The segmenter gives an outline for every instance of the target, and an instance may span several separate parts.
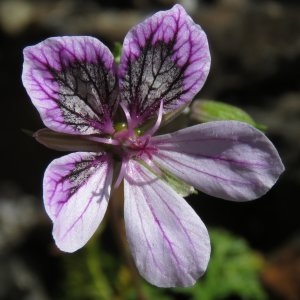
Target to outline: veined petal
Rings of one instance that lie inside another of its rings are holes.
[[[277,151],[268,138],[261,132],[248,124],[236,121],[217,121],[198,125],[191,127],[169,134],[153,137],[152,142],[154,147],[158,149],[156,154],[153,157],[155,163],[171,172],[176,176],[200,190],[210,195],[230,200],[239,201],[251,200],[259,197],[266,193],[276,182],[280,174],[285,170]]]
[[[64,156],[53,161],[48,167],[45,173],[43,185],[44,195],[44,203],[47,212],[54,224],[53,235],[57,245],[62,250],[68,252],[73,252],[84,246],[94,233],[102,220],[107,208],[111,188],[112,176],[112,160],[108,154],[100,153],[77,152]]]
[[[120,80],[121,99],[126,102],[129,108],[132,118],[136,118],[139,123],[143,122],[151,116],[156,115],[162,100],[164,104],[164,112],[169,112],[191,101],[195,95],[202,87],[207,77],[210,66],[210,54],[206,35],[199,25],[195,24],[185,11],[183,7],[179,5],[175,5],[172,9],[165,11],[158,12],[146,20],[129,31],[124,40],[119,72]]]
[[[73,134],[112,133],[112,128],[111,117],[116,105],[116,97],[115,93],[116,81],[116,76],[114,70],[114,61],[113,56],[107,47],[98,40],[94,38],[85,36],[71,37],[52,37],[36,45],[24,48],[24,61],[22,79],[25,87],[33,103],[38,110],[45,125],[50,128],[56,131]]]
[[[147,169],[135,161],[130,161],[127,166],[127,173],[124,180],[124,185],[125,205],[124,212],[127,237],[135,263],[141,275],[152,284],[161,287],[190,286],[205,272],[210,256],[210,243],[207,229],[201,220],[188,203],[166,184]]]

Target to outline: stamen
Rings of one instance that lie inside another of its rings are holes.
[[[124,177],[127,163],[127,160],[123,160],[121,166],[118,176],[114,184],[114,189],[116,190],[120,185]]]
[[[82,136],[82,138],[88,140],[97,142],[110,145],[120,145],[120,142],[117,140],[115,140],[111,138],[106,138],[91,136]]]
[[[123,102],[119,102],[121,103],[119,104],[123,110],[127,120],[127,123],[128,125],[131,124],[132,119],[131,118],[129,111]]]
[[[155,123],[153,127],[148,130],[145,134],[146,135],[153,136],[153,135],[159,128],[162,120],[163,112],[163,100],[161,100],[159,109],[156,122]]]
[[[125,105],[124,103],[120,102],[120,105],[124,112],[127,122],[127,130],[129,135],[132,135],[133,134],[134,126],[135,125],[133,119],[131,117],[130,113],[128,109]]]

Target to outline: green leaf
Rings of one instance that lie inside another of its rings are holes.
[[[21,131],[28,136],[33,137],[34,133],[35,132],[27,129],[25,129],[21,128]]]
[[[210,100],[196,100],[192,105],[191,109],[191,113],[190,117],[195,121],[200,122],[200,123],[205,122],[221,120],[234,120],[244,122],[249,124],[261,130],[266,130],[266,126],[261,124],[256,123],[250,115],[243,110],[237,107],[222,102]]]
[[[171,173],[164,169],[160,168],[162,172],[161,179],[164,181],[174,189],[180,196],[185,197],[186,197],[192,194],[197,194],[197,192],[194,187],[184,182],[176,177]]]
[[[62,282],[63,298],[65,300],[109,300],[113,299],[114,292],[114,288],[111,283],[112,282],[110,274],[112,270],[116,270],[116,258],[111,256],[103,250],[99,241],[99,236],[102,235],[105,225],[105,221],[104,221],[94,236],[88,242],[83,249],[69,256],[64,256],[64,265],[65,277]]]
[[[192,186],[186,183],[172,174],[172,173],[164,169],[159,165],[157,164],[158,169],[160,170],[160,174],[159,174],[142,160],[139,160],[140,163],[151,172],[154,174],[174,189],[180,196],[185,197],[186,197],[192,194],[198,194],[197,190]]]
[[[117,65],[118,64],[120,63],[121,54],[122,50],[122,44],[118,42],[115,42],[114,44],[114,48],[113,53],[114,59]]]
[[[206,272],[203,278],[196,284],[192,287],[184,289],[180,288],[174,289],[179,293],[187,295],[192,295],[191,299],[195,300],[202,299],[208,300],[227,299],[234,296],[240,299],[251,300],[263,300],[267,298],[266,294],[260,281],[259,273],[263,266],[263,260],[261,256],[250,248],[245,240],[235,236],[224,230],[218,229],[209,229],[212,246],[212,256]]]

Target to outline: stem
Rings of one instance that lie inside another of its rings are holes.
[[[100,299],[108,300],[112,299],[112,291],[109,284],[106,279],[104,275],[103,277],[102,267],[100,263],[99,254],[99,250],[97,246],[97,241],[98,239],[93,238],[87,243],[86,248],[86,264],[91,277],[93,284],[94,289],[95,288],[96,292]]]

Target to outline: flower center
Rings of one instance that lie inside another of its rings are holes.
[[[156,165],[152,161],[152,154],[158,150],[149,144],[150,139],[160,126],[162,119],[163,106],[163,102],[161,102],[159,110],[157,119],[153,127],[149,129],[149,130],[142,134],[141,130],[135,127],[135,122],[132,120],[129,112],[125,106],[121,104],[123,110],[127,119],[127,127],[125,123],[118,123],[114,126],[116,131],[113,135],[113,140],[118,142],[119,147],[114,147],[118,153],[121,160],[121,165],[120,169],[119,174],[115,182],[114,187],[117,188],[120,184],[124,177],[127,164],[130,159],[138,159],[147,165],[157,173],[160,173],[160,171]]]
[[[116,151],[119,155],[121,159],[127,159],[139,157],[143,156],[145,153],[150,159],[151,155],[151,152],[156,150],[154,147],[149,147],[148,144],[151,137],[148,133],[142,135],[141,130],[137,128],[138,129],[132,129],[129,123],[128,127],[124,122],[120,124],[116,124],[115,128],[116,130],[112,137],[114,140],[118,142],[118,147],[114,147]]]
[[[114,126],[115,131],[110,137],[88,136],[84,137],[85,139],[96,142],[101,143],[105,145],[110,146],[108,150],[115,156],[117,161],[121,161],[121,167],[115,183],[115,188],[119,185],[124,177],[127,164],[130,159],[136,159],[147,165],[149,167],[155,172],[159,174],[161,173],[159,169],[152,161],[152,155],[158,150],[149,143],[149,142],[154,133],[158,130],[162,120],[163,108],[163,101],[161,101],[156,122],[150,129],[143,132],[137,126],[137,122],[131,118],[130,114],[126,106],[122,102],[120,105],[123,110],[127,120],[127,123],[116,123]]]

